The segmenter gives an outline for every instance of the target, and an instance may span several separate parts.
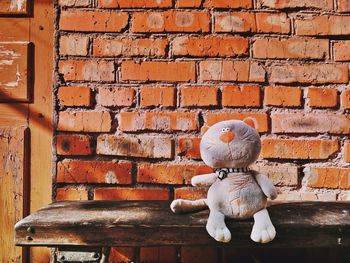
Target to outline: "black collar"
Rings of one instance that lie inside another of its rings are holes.
[[[221,180],[225,179],[228,175],[230,173],[241,173],[248,172],[251,170],[247,167],[243,167],[245,168],[219,168],[215,169],[215,172],[220,180]]]

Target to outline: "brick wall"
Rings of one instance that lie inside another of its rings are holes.
[[[263,145],[261,157],[255,167],[268,175],[280,189],[280,200],[347,200],[350,187],[350,121],[349,117],[350,101],[349,71],[350,51],[350,2],[346,0],[280,0],[111,0],[58,0],[56,22],[57,35],[56,42],[56,142],[57,164],[54,185],[56,200],[107,200],[197,198],[205,194],[205,189],[194,189],[189,185],[191,176],[212,171],[200,161],[199,148],[201,128],[225,119],[242,119],[248,115],[256,118]],[[194,256],[203,258],[202,262],[213,262],[217,251],[209,248],[203,257],[203,249],[187,248],[143,248],[139,249],[119,248],[112,252],[113,261],[132,260],[154,261],[171,262],[180,255],[183,262],[191,262]]]

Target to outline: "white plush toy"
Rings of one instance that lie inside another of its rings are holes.
[[[231,234],[225,223],[225,217],[236,219],[245,219],[253,216],[255,221],[251,234],[251,239],[256,242],[267,243],[274,239],[276,232],[266,209],[267,197],[274,200],[277,196],[276,189],[270,180],[264,175],[250,169],[249,166],[257,160],[261,149],[261,143],[259,135],[255,129],[255,120],[251,118],[247,118],[242,121],[234,120],[224,121],[217,123],[208,129],[202,138],[200,145],[201,156],[205,164],[215,169],[215,173],[194,176],[191,182],[193,186],[210,186],[206,199],[194,200],[195,201],[180,199],[174,200],[171,204],[171,210],[176,213],[188,212],[209,207],[210,212],[206,227],[208,234],[218,241],[223,242],[229,242],[231,239]]]

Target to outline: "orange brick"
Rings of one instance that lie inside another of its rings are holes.
[[[168,159],[173,157],[173,143],[172,139],[164,137],[156,136],[147,136],[133,137],[127,136],[127,137],[111,135],[102,135],[97,138],[97,154],[110,155],[137,157],[154,158],[168,158]]]
[[[144,130],[165,131],[169,132],[174,131],[193,131],[197,129],[196,113],[192,112],[172,112],[169,111],[165,112],[120,112],[120,129],[123,131],[140,131]]]
[[[142,38],[135,39],[124,37],[119,37],[111,39],[103,38],[98,38],[94,39],[93,44],[93,55],[100,57],[114,57],[118,56],[131,57],[137,56],[158,57],[166,55],[166,49],[168,45],[168,41],[166,39],[156,38],[158,39]]]
[[[148,263],[154,262],[158,262],[169,263],[176,262],[177,256],[177,252],[175,247],[141,247],[140,250],[140,262]]]
[[[210,16],[207,11],[194,11],[190,12],[186,11],[165,11],[161,12],[135,12],[132,17],[132,25],[131,29],[133,33],[144,32],[209,32],[209,28]]]
[[[248,50],[249,44],[247,39],[240,37],[234,37],[228,36],[226,37],[218,36],[194,37],[184,36],[174,38],[172,45],[173,45],[173,54],[176,56],[188,56],[199,57],[203,56],[218,57],[233,57],[241,55],[248,55]]]
[[[308,9],[306,8],[315,9],[332,10],[333,8],[333,1],[331,0],[281,0],[277,1],[265,0],[258,0],[257,4],[258,8],[262,8],[281,9],[285,9],[289,8],[293,9],[298,8],[303,8]]]
[[[251,12],[215,12],[214,15],[214,31],[217,32],[256,32],[256,29],[255,14]]]
[[[206,116],[206,125],[211,126],[218,122],[226,120],[242,120],[248,117],[252,117],[252,118],[256,119],[258,125],[257,130],[259,132],[267,132],[268,130],[268,118],[266,113],[246,112],[236,112],[232,113],[224,112],[226,113],[220,112],[216,112],[218,113],[208,113]]]
[[[344,109],[350,109],[350,89],[345,89],[347,90],[343,90],[341,94],[341,104]]]
[[[218,89],[217,87],[209,86],[183,86],[180,90],[180,103],[182,107],[188,107],[195,106],[199,107],[204,106],[217,106],[218,104]]]
[[[125,81],[125,80],[148,81],[160,81],[183,82],[193,81],[196,79],[195,64],[194,62],[167,62],[151,61],[147,61],[139,63],[135,63],[134,61],[123,61],[121,65],[121,79]]]
[[[324,59],[329,57],[329,40],[325,39],[294,38],[259,38],[254,41],[253,46],[253,56],[256,58],[263,58],[298,59]]]
[[[201,138],[195,137],[181,137],[183,138],[178,138],[177,145],[177,151],[178,155],[184,156],[191,159],[201,159],[200,150],[200,144]]]
[[[337,61],[350,61],[350,41],[337,41],[339,42],[335,42],[333,47],[334,51],[334,60]]]
[[[291,113],[271,113],[272,127],[272,133],[320,133],[343,134],[350,134],[350,118],[342,114],[324,113],[312,113],[295,112]]]
[[[127,247],[112,247],[110,253],[109,257],[108,262],[118,263],[125,262],[131,262],[135,261],[135,248]]]
[[[260,107],[261,105],[260,91],[260,87],[255,85],[231,85],[227,86],[224,86],[222,90],[222,105],[228,107]]]
[[[88,193],[86,189],[78,188],[57,188],[56,193],[56,201],[76,200],[88,200]]]
[[[57,97],[61,106],[91,106],[92,104],[92,93],[90,88],[85,86],[63,86],[58,89]]]
[[[286,13],[279,13],[261,12],[257,12],[259,13],[255,13],[257,32],[262,33],[276,33],[289,34],[291,31],[291,21],[288,17]]]
[[[57,131],[67,131],[88,132],[109,132],[111,129],[111,115],[107,112],[82,111],[81,111],[64,111],[59,113],[59,117]]]
[[[118,188],[106,187],[104,188],[96,188],[94,191],[94,199],[97,200],[169,200],[169,189],[151,188]]]
[[[337,0],[337,11],[340,12],[350,12],[350,2],[347,0]]]
[[[253,82],[265,82],[265,70],[263,66],[258,62],[246,61],[226,61],[210,60],[200,61],[199,67],[200,73],[200,81],[230,81]]]
[[[197,188],[189,187],[183,187],[179,188],[175,188],[174,191],[174,199],[181,199],[194,200],[206,198],[208,189],[206,188],[200,189],[202,188],[195,187]]]
[[[325,64],[314,63],[310,64],[295,64],[273,65],[270,68],[270,82],[279,83],[293,83],[297,82],[302,83],[309,83],[314,84],[318,83],[322,84],[327,83],[348,83],[349,79],[349,70],[348,65],[342,64]]]
[[[78,35],[64,35],[60,37],[60,47],[59,52],[60,50],[60,55],[70,55],[85,56],[88,54],[89,38],[89,37]]]
[[[91,141],[91,137],[86,135],[65,134],[65,135],[61,134],[56,136],[57,154],[60,155],[88,155],[92,154]]]
[[[269,162],[268,164],[264,163],[258,163],[252,166],[253,169],[261,173],[266,175],[272,181],[274,185],[283,186],[294,186],[298,185],[298,167],[295,165],[289,164],[273,163]]]
[[[98,104],[104,106],[117,106],[115,107],[132,106],[134,103],[135,92],[134,88],[130,87],[99,87],[98,92],[96,99]]]
[[[272,106],[287,107],[297,107],[301,106],[301,102],[302,92],[301,88],[297,87],[274,86],[267,86],[266,88],[265,86],[264,101],[264,105]]]
[[[202,0],[176,0],[176,7],[179,8],[193,8],[200,7],[202,3]]]
[[[90,5],[90,0],[58,0],[58,4],[62,6],[73,7],[86,7]]]
[[[339,143],[337,139],[330,140],[322,139],[291,139],[269,138],[262,138],[262,149],[260,157],[265,158],[293,159],[327,159],[331,157],[331,155],[339,151]]]
[[[140,163],[138,167],[137,181],[141,183],[149,183],[172,184],[191,184],[191,178],[196,175],[205,174],[213,172],[213,169],[205,165],[196,165],[186,164],[188,165],[170,164],[166,163],[164,164],[158,163],[156,164]]]
[[[350,140],[346,140],[344,144],[343,159],[346,162],[350,163]]]
[[[132,181],[132,163],[124,161],[117,162],[113,161],[92,161],[74,160],[66,159],[57,163],[57,175],[56,182],[61,183],[95,183],[118,184],[130,184]]]
[[[157,106],[168,107],[172,107],[176,106],[176,91],[174,87],[172,86],[142,86],[140,89],[140,106],[142,107]]]
[[[204,3],[204,7],[211,8],[253,8],[253,4],[252,0],[205,0]]]
[[[350,189],[350,168],[326,167],[310,167],[304,170],[306,177],[306,186],[314,188],[322,188],[343,189]]]
[[[307,91],[307,97],[309,101],[308,105],[311,107],[322,108],[332,107],[336,107],[338,103],[336,102],[338,101],[337,94],[337,90],[334,88],[327,88],[309,87]]]
[[[115,80],[115,74],[114,63],[111,61],[105,61],[99,60],[101,61],[83,60],[65,60],[63,61],[59,61],[59,73],[63,74],[66,81],[70,81],[71,80],[75,81],[79,80],[92,81],[102,81],[111,82]]]
[[[119,12],[107,11],[103,12],[97,11],[83,11],[76,9],[72,9],[70,10],[63,10],[60,15],[60,19],[59,24],[60,30],[74,31],[93,32],[119,32],[123,30],[127,26],[129,17],[127,12]]]
[[[96,5],[100,8],[161,8],[172,7],[172,0],[121,0],[98,0]]]
[[[217,263],[218,261],[218,251],[216,247],[210,246],[197,246],[199,247],[193,246],[189,246],[191,247],[182,247],[181,250],[181,262],[184,263],[200,262],[203,263]]]

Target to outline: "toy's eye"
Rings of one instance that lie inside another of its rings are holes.
[[[230,131],[230,128],[222,128],[222,132],[226,132]]]

